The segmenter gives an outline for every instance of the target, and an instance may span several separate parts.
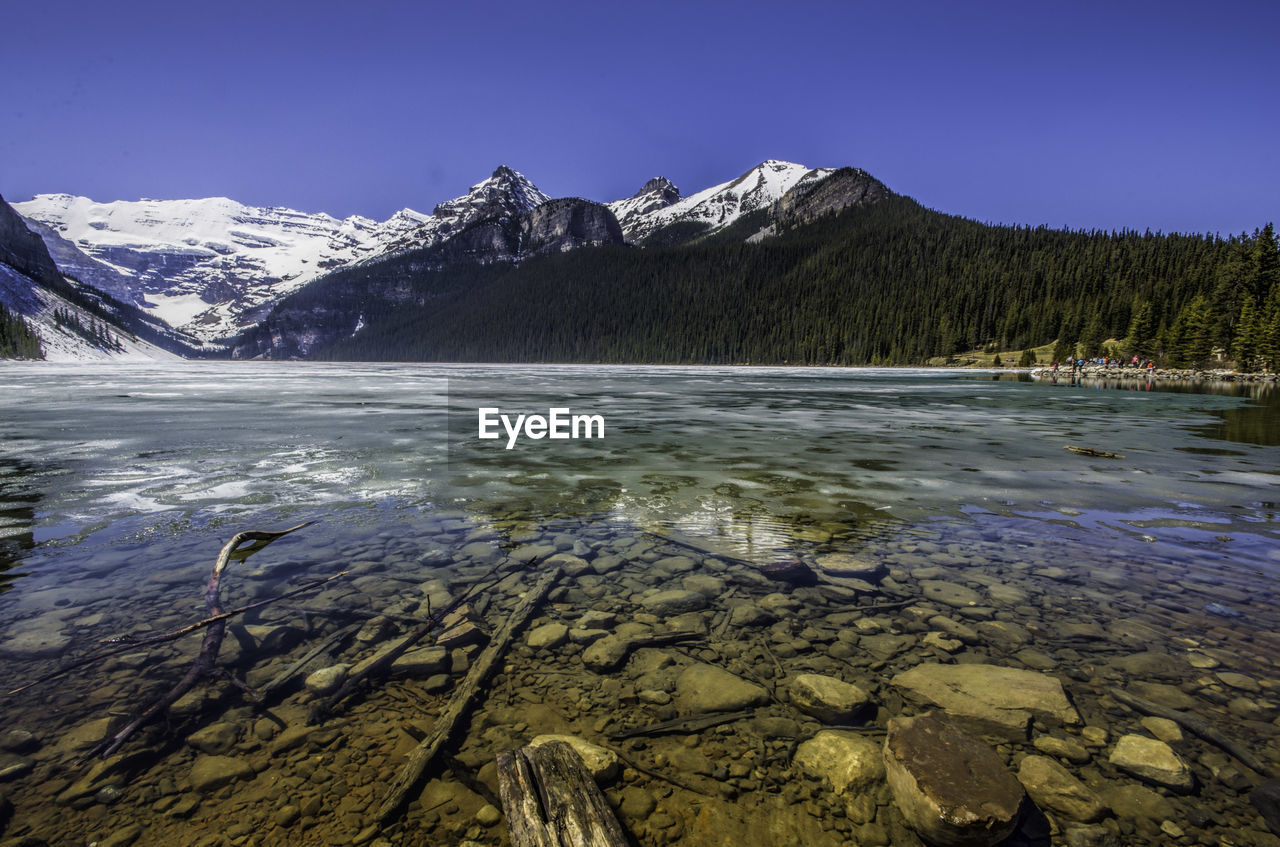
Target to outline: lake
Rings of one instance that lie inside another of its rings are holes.
[[[543,734],[572,734],[623,758],[603,783],[639,844],[918,844],[882,779],[841,793],[804,745],[828,725],[880,744],[889,719],[939,706],[985,737],[1013,772],[1030,756],[1051,757],[1110,811],[1091,816],[1051,807],[1022,820],[1017,843],[1048,843],[1049,831],[1130,844],[1272,843],[1246,792],[1263,778],[1216,743],[1123,701],[1126,695],[1211,725],[1274,769],[1280,766],[1278,706],[1280,395],[1276,385],[1069,384],[972,371],[774,368],[357,365],[253,362],[114,367],[0,363],[0,676],[6,691],[107,648],[106,639],[162,634],[205,618],[204,586],[219,550],[235,533],[316,522],[230,565],[221,583],[226,609],[300,592],[234,618],[218,656],[230,675],[266,697],[259,705],[226,678],[203,681],[164,718],[137,731],[104,766],[75,759],[180,680],[200,650],[200,635],[112,655],[4,699],[0,744],[0,794],[16,808],[3,834],[82,843],[509,843],[494,813],[495,755]],[[407,754],[426,734],[523,593],[552,565],[561,575],[486,684],[452,745],[388,826],[372,818]],[[917,667],[964,667],[978,682],[993,665],[1059,681],[1074,715],[1030,713],[1025,727],[1000,725],[922,692],[903,674]],[[338,704],[325,705],[331,688],[439,609],[467,598],[440,647],[418,648]],[[479,413],[600,417],[603,438],[536,438],[538,425],[480,440]],[[799,706],[796,677],[813,673],[856,685],[870,702],[838,720]],[[1194,782],[1139,774],[1116,751],[1130,734],[1162,739]],[[708,711],[727,720],[702,728],[628,731]],[[708,669],[732,674],[733,687],[699,682]],[[625,646],[616,664],[599,661],[601,643]]]

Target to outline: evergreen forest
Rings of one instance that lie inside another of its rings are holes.
[[[0,359],[44,359],[44,354],[38,336],[21,315],[10,311],[0,302]]]
[[[1019,351],[1056,342],[1053,358],[1136,355],[1170,367],[1233,364],[1241,370],[1275,369],[1280,360],[1280,251],[1272,225],[1234,237],[995,226],[929,210],[908,198],[895,196],[790,228],[754,244],[718,237],[680,246],[583,248],[513,264],[500,262],[427,270],[423,255],[413,253],[336,272],[291,295],[240,341],[244,355],[271,349],[271,339],[308,331],[322,343],[302,353],[318,359],[356,360],[911,365],[976,349]]]

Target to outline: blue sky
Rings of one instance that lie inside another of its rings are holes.
[[[81,194],[101,200],[225,196],[247,203],[384,218],[405,205],[425,212],[485,177],[501,162],[521,171],[550,195],[609,200],[630,195],[651,175],[667,175],[687,194],[737,175],[768,157],[821,166],[856,165],[933,208],[993,222],[1233,233],[1280,218],[1280,4],[1269,2],[919,2],[915,3],[593,2],[305,2],[87,3],[48,0],[6,7],[0,69],[0,194],[15,202],[48,191]]]

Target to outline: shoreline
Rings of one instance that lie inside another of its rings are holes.
[[[1195,369],[1157,368],[1150,370],[1132,367],[1105,367],[1091,364],[1074,373],[1069,367],[1061,367],[1056,372],[1050,367],[1038,367],[1029,370],[1033,378],[1074,378],[1094,380],[1163,381],[1173,380],[1203,382],[1274,383],[1280,380],[1280,374],[1272,372],[1243,373],[1229,369]]]

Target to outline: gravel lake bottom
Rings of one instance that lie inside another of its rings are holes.
[[[1280,400],[1274,385],[1064,385],[1007,374],[919,370],[454,366],[187,363],[153,368],[0,364],[10,399],[0,427],[0,845],[510,844],[498,754],[561,739],[578,752],[631,843],[642,845],[1280,845],[1280,709],[1276,421]],[[223,609],[263,604],[229,618],[213,671],[105,758],[83,757],[183,679],[202,651],[202,630],[135,649],[120,639],[161,636],[207,618],[206,583],[220,550],[238,531],[281,529],[316,522],[231,560],[220,582]],[[479,440],[476,422],[482,407],[533,415],[560,408],[603,418],[603,439]],[[411,754],[443,729],[469,685],[479,685],[441,749],[395,811],[382,812]],[[976,824],[939,810],[980,809]]]

